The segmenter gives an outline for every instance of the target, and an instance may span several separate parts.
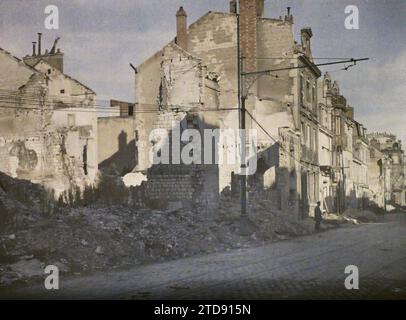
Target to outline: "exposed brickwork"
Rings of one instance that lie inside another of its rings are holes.
[[[256,71],[257,67],[257,10],[260,1],[254,0],[240,0],[240,35],[242,54],[246,58],[245,63],[245,67],[248,72]]]
[[[203,63],[207,66],[210,71],[215,72],[220,76],[219,85],[221,89],[220,102],[220,107],[225,108],[237,107],[238,102],[237,91],[234,89],[238,87],[237,58],[237,19],[235,15],[226,13],[210,12],[189,27],[189,35],[188,51],[195,56],[201,59]]]
[[[205,209],[214,208],[218,205],[218,192],[206,187],[211,185],[211,181],[218,179],[216,175],[218,171],[215,165],[210,166],[206,165],[157,165],[148,170],[148,181],[145,185],[145,198],[151,200],[160,200],[164,202],[160,204],[164,206],[171,201],[181,201],[184,205],[196,208],[200,207]]]
[[[218,86],[219,92],[219,108],[229,108],[236,107],[238,103],[237,90],[238,80],[237,33],[237,16],[232,13],[209,12],[188,28],[188,51],[180,55],[169,45],[149,59],[138,68],[139,72],[136,77],[136,96],[140,103],[147,102],[154,103],[159,93],[159,78],[165,76],[166,87],[164,104],[188,106],[193,106],[194,96],[202,86],[198,79],[204,78],[197,72],[194,76],[193,65],[195,59],[219,76]],[[246,64],[246,71],[253,71],[258,68],[257,56],[278,56],[282,53],[291,53],[294,43],[291,23],[281,20],[262,18],[263,6],[262,1],[253,0],[249,1],[241,1],[242,42],[249,54]],[[273,124],[266,129],[276,138],[279,134],[278,126],[272,125],[276,123],[281,127],[294,128],[293,117],[293,108],[295,92],[294,75],[287,72],[280,75],[290,81],[279,81],[272,78],[272,84],[268,80],[272,77],[263,77],[265,83],[260,83],[262,90],[261,95],[256,94],[257,85],[252,86],[249,92],[254,94],[247,102],[246,107],[260,122]],[[276,198],[275,203],[281,204],[281,195],[290,185],[290,174],[282,174],[278,177],[273,176],[285,170],[276,170],[278,164],[273,162],[272,167],[265,173],[266,177],[260,180],[274,180],[268,183],[272,187],[267,196]],[[238,129],[238,113],[225,111],[215,113],[201,112],[205,123],[217,128]],[[221,192],[231,185],[232,176],[238,172],[238,167],[224,164],[218,167],[217,185],[208,179],[212,189]],[[156,127],[157,123],[153,115],[140,115],[137,126],[142,136],[140,148],[148,147],[143,127],[149,132],[151,127]],[[271,146],[268,136],[247,117],[247,128],[256,128],[261,146],[260,152],[268,152]],[[182,86],[179,92],[176,86],[187,78],[188,90]],[[292,206],[296,207],[297,194],[296,190],[291,192],[293,201]],[[212,108],[211,104],[204,104],[204,108]],[[257,37],[261,37],[261,44],[257,44]],[[288,209],[289,204],[285,203],[282,207]],[[192,56],[192,60],[186,58],[188,53]],[[276,60],[276,65],[282,63]],[[162,123],[158,127],[165,127]]]

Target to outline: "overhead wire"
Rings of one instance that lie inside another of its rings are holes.
[[[282,145],[280,141],[272,136],[259,122],[249,111],[245,109],[245,111],[248,115],[260,128],[274,143],[278,144],[281,149],[286,152],[289,156],[303,167],[304,167],[310,171],[314,172],[314,168],[304,164],[302,160],[298,159],[294,156],[292,156],[290,151],[289,151]]]
[[[83,112],[112,113],[122,111],[122,106],[112,106],[100,105],[91,101],[88,106],[83,106],[83,98],[87,95],[64,97],[59,96],[61,95],[46,95],[46,100],[41,102],[38,100],[44,97],[32,94],[31,97],[23,92],[0,89],[0,103],[0,108],[30,110],[38,110],[61,111],[66,112],[71,110],[65,110],[72,108],[76,112]],[[270,134],[248,110],[244,110],[250,117],[273,142],[279,144],[282,149],[292,158],[303,166],[312,171],[313,169],[303,164],[303,161],[291,155],[290,151],[286,150],[280,142]],[[133,114],[142,113],[155,113],[160,111],[158,107],[168,107],[173,109],[185,107],[188,108],[191,106],[170,105],[154,104],[134,103],[133,106],[152,106],[158,109],[142,110],[133,110]],[[223,109],[213,109],[199,110],[199,112],[239,111],[239,108],[227,108]],[[12,106],[7,106],[1,105],[2,102],[9,103],[23,103],[27,102],[27,104],[34,105],[34,107]],[[291,59],[295,57],[259,57],[258,60],[267,59]],[[315,60],[348,60],[352,58],[312,58]],[[329,72],[346,71],[354,65],[350,65],[338,70],[333,70]],[[43,107],[55,105],[62,104],[61,108],[46,109]],[[95,100],[98,101],[107,101],[111,102],[111,100]],[[55,97],[54,100],[49,101],[51,97]],[[72,100],[67,103],[66,99]],[[76,99],[79,101],[75,102],[72,101]],[[82,106],[78,107],[78,103]],[[278,69],[273,72],[279,71]]]

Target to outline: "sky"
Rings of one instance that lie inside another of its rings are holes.
[[[229,11],[229,0],[45,0],[0,0],[0,47],[19,57],[32,53],[32,42],[37,40],[37,32],[43,32],[43,49],[50,49],[56,36],[62,37],[58,45],[65,54],[64,63],[65,72],[92,88],[101,100],[116,99],[134,101],[133,72],[128,63],[139,64],[175,37],[176,30],[175,15],[180,5],[188,12],[188,23],[190,24],[209,11]],[[347,71],[340,71],[340,66],[323,67],[321,71],[329,71],[334,79],[339,81],[341,92],[355,109],[356,120],[364,124],[369,132],[382,131],[392,132],[406,143],[406,111],[405,107],[406,79],[406,0],[265,0],[265,16],[275,18],[285,14],[287,5],[291,7],[295,23],[295,37],[299,40],[300,28],[311,27],[313,31],[312,46],[313,56],[317,58],[370,57],[369,61],[360,63]],[[359,10],[359,30],[347,30],[343,24],[346,17],[345,9],[346,5],[356,5]],[[59,10],[59,30],[47,30],[44,25],[46,15],[43,10],[49,5],[56,5]]]

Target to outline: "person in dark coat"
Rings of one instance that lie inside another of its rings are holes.
[[[320,207],[321,203],[322,202],[318,201],[314,212],[315,220],[315,230],[318,231],[320,230],[320,225],[322,221],[322,213]]]

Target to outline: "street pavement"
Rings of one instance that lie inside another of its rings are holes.
[[[60,290],[47,291],[43,284],[0,291],[0,299],[12,298],[59,299],[171,299],[177,300],[198,299],[406,299],[406,214],[388,215],[381,223],[354,225],[350,225],[312,235],[269,244],[259,247],[234,250],[226,252],[137,267],[127,270],[95,273],[87,276],[66,277],[60,275]],[[359,271],[359,289],[347,290],[344,285],[345,278],[349,275],[343,272],[348,265],[356,265]]]

